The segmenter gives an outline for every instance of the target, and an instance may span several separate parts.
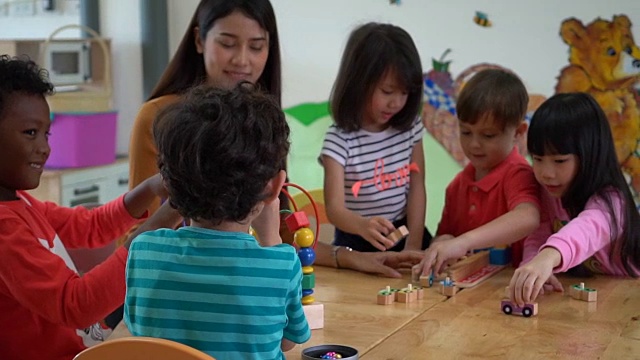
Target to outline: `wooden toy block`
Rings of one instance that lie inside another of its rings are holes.
[[[448,276],[447,278],[439,283],[439,291],[442,295],[450,297],[455,295],[458,291],[458,287],[454,284]]]
[[[489,265],[489,251],[481,251],[471,255],[464,259],[453,264],[445,270],[446,276],[450,277],[454,282],[456,282],[480,270],[485,266]]]
[[[535,303],[529,304],[525,304],[522,308],[513,303],[509,300],[501,300],[501,309],[505,314],[509,315],[513,314],[517,315],[521,315],[524,317],[529,317],[534,316],[538,314],[538,304],[534,302]]]
[[[588,288],[585,287],[584,283],[574,285],[570,286],[569,290],[569,294],[573,299],[589,302],[593,302],[597,301],[597,290]]]
[[[422,287],[431,287],[433,284],[433,275],[431,274],[429,275],[423,275],[419,277],[419,282]]]
[[[310,223],[305,213],[301,211],[297,211],[285,218],[286,225],[290,232],[294,232],[299,229],[303,227],[309,227]]]
[[[459,288],[469,288],[474,286],[494,275],[506,267],[503,265],[487,265],[476,272],[468,276],[457,281],[456,284]]]
[[[380,305],[389,305],[395,302],[395,297],[397,292],[393,292],[389,285],[386,288],[379,291],[377,297],[377,304]]]
[[[416,294],[418,300],[420,300],[424,298],[424,287],[420,286],[415,286],[413,287]]]
[[[409,235],[408,229],[403,225],[398,228],[386,237],[394,242],[394,244],[398,242],[404,238]]]
[[[322,329],[324,326],[324,305],[320,303],[316,303],[309,305],[304,305],[303,308],[310,330],[318,329]]]
[[[397,301],[401,303],[409,303],[413,302],[417,300],[417,294],[414,290],[412,284],[408,284],[408,287],[401,290],[397,292]]]
[[[511,249],[506,247],[501,248],[493,248],[489,250],[490,264],[495,265],[508,265],[511,260]]]

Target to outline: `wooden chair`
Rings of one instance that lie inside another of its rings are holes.
[[[166,339],[146,337],[126,337],[104,342],[86,349],[74,357],[74,360],[111,360],[115,359],[120,360],[215,360],[214,358],[196,349],[180,343]]]

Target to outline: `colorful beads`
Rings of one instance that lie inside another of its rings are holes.
[[[285,220],[290,231],[294,231],[294,242],[299,246],[298,255],[302,268],[303,275],[302,284],[302,305],[308,305],[314,303],[315,299],[312,295],[315,284],[315,276],[313,266],[316,256],[313,246],[315,238],[314,233],[308,228],[309,222],[304,212],[295,212]]]
[[[332,351],[325,354],[320,358],[322,359],[342,359],[342,355],[336,352],[335,352]]]

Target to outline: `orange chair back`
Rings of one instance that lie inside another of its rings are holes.
[[[177,360],[215,360],[214,358],[201,351],[180,343],[166,339],[146,337],[126,337],[104,342],[86,349],[74,357],[74,360]]]

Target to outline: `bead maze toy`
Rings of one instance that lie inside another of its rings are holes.
[[[586,288],[584,282],[578,284],[572,285],[569,289],[569,296],[574,299],[589,302],[593,302],[597,301],[597,290],[588,288]]]
[[[312,205],[317,218],[319,218],[317,206],[310,194],[303,188],[297,184],[289,183],[285,183],[283,187],[282,191],[288,198],[293,206],[294,210],[290,215],[285,218],[285,222],[288,228],[293,234],[294,243],[298,248],[298,256],[300,260],[303,274],[302,281],[302,299],[303,309],[309,325],[310,329],[320,329],[324,327],[324,308],[323,304],[315,303],[314,293],[315,281],[315,275],[313,266],[316,256],[314,249],[316,245],[319,234],[319,222],[316,223],[316,230],[315,235],[309,227],[310,223],[305,213],[298,210],[297,206],[294,199],[285,188],[288,186],[296,188],[304,193],[309,199]]]

